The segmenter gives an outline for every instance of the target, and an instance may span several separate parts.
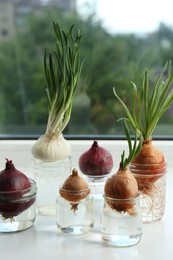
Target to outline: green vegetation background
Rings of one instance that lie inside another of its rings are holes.
[[[39,135],[44,132],[47,121],[47,102],[45,93],[46,83],[44,75],[43,62],[44,49],[54,48],[55,39],[53,32],[52,21],[58,22],[65,31],[74,23],[75,28],[80,28],[82,34],[81,47],[81,58],[85,60],[77,93],[74,101],[72,115],[69,123],[64,133],[72,135],[90,135],[94,134],[99,135],[112,135],[121,134],[121,128],[117,120],[123,112],[113,94],[113,87],[116,86],[118,92],[129,105],[133,102],[131,97],[132,87],[130,81],[134,81],[137,85],[141,84],[145,69],[149,70],[152,80],[157,76],[165,62],[173,58],[173,30],[162,23],[157,30],[150,34],[141,36],[130,34],[109,34],[103,27],[101,22],[95,20],[95,15],[93,14],[83,20],[78,13],[68,14],[60,12],[44,7],[41,13],[34,13],[23,20],[21,25],[15,35],[8,40],[0,42],[0,134]],[[171,107],[170,109],[161,121],[158,134],[166,134],[171,132],[172,114],[173,111]]]

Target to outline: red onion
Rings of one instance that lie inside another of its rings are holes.
[[[97,141],[94,141],[90,149],[81,155],[79,159],[79,167],[82,173],[86,175],[93,176],[97,176],[106,175],[110,173],[113,167],[113,160],[112,156],[109,151],[99,146]]]
[[[34,203],[35,199],[26,197],[24,196],[30,191],[31,187],[31,184],[29,179],[26,175],[19,171],[14,167],[14,165],[11,160],[5,159],[7,160],[5,169],[0,172],[0,215],[4,218],[13,218],[13,217],[18,215],[29,207]]]

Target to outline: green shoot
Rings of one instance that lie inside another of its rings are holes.
[[[45,49],[44,60],[44,67],[45,75],[47,83],[47,87],[46,91],[48,103],[49,111],[47,127],[46,131],[46,135],[58,137],[62,132],[68,123],[71,115],[72,106],[72,102],[76,91],[77,86],[81,72],[83,62],[80,61],[80,51],[79,53],[80,45],[81,35],[78,29],[74,36],[74,25],[72,25],[67,33],[62,30],[57,23],[53,22],[53,27],[56,40],[56,46],[55,50],[51,50],[49,53]]]
[[[138,154],[142,146],[143,140],[141,133],[140,136],[136,130],[134,140],[133,144],[132,141],[130,133],[127,122],[126,121],[128,120],[124,119],[123,120],[123,124],[125,132],[126,137],[127,139],[129,152],[128,157],[125,157],[125,151],[121,154],[121,158],[120,167],[121,170],[125,170],[130,163]]]
[[[125,112],[127,118],[134,129],[137,129],[138,132],[142,133],[144,140],[151,138],[153,132],[158,123],[159,120],[167,110],[170,106],[173,100],[173,89],[171,89],[171,85],[173,81],[173,73],[171,73],[171,62],[167,62],[165,66],[154,84],[153,88],[150,88],[148,76],[148,71],[145,71],[143,82],[141,88],[137,88],[137,86],[132,81],[133,91],[133,104],[132,109],[127,107],[123,100],[119,96],[114,87],[113,90],[114,94],[122,106]],[[168,73],[166,80],[163,81],[163,76],[167,69]]]

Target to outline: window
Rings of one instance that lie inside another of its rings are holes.
[[[173,24],[171,11],[173,6],[172,1],[166,1],[162,5],[156,1],[146,1],[142,4],[136,0],[130,1],[84,0],[70,1],[50,0],[40,1],[0,0],[0,11],[2,5],[9,18],[8,29],[1,21],[0,32],[5,27],[8,34],[0,33],[0,138],[32,138],[44,133],[47,121],[47,102],[45,92],[46,84],[43,67],[43,61],[44,49],[54,47],[54,38],[52,24],[53,20],[59,23],[66,30],[72,23],[82,31],[81,50],[81,58],[85,60],[77,92],[74,100],[72,113],[70,121],[64,132],[67,135],[80,137],[94,135],[99,135],[109,138],[122,135],[121,124],[116,122],[123,114],[122,109],[112,92],[114,85],[129,105],[131,103],[131,81],[141,85],[145,69],[149,69],[151,78],[154,79],[158,74],[167,60],[173,60]],[[154,135],[161,137],[172,137],[173,103],[170,108],[161,119]]]

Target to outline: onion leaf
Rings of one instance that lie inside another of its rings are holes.
[[[144,140],[151,138],[152,134],[158,123],[160,119],[169,107],[173,100],[173,89],[171,89],[173,81],[173,73],[171,69],[171,62],[167,62],[156,80],[153,89],[149,84],[148,73],[146,70],[145,72],[142,86],[137,88],[135,84],[136,83],[132,83],[134,88],[134,96],[132,109],[127,107],[126,105],[119,96],[114,87],[113,90],[114,94],[122,106],[126,114],[126,116],[133,128],[137,130],[138,132],[142,133]],[[165,74],[167,70],[167,76]],[[165,79],[166,76],[166,81]]]
[[[54,136],[58,137],[62,132],[68,123],[70,119],[72,108],[72,104],[82,69],[83,61],[81,63],[80,56],[80,43],[81,37],[80,30],[77,30],[75,35],[73,32],[74,30],[74,24],[70,27],[67,33],[61,29],[58,23],[53,22],[53,26],[55,38],[55,49],[49,51],[45,50],[44,57],[44,68],[45,76],[47,84],[46,92],[48,103],[49,110],[47,126],[46,130],[46,134],[50,136]]]
[[[120,165],[121,170],[125,170],[132,160],[136,157],[140,150],[142,146],[143,141],[142,134],[139,135],[137,130],[136,129],[134,140],[133,144],[129,129],[127,122],[127,119],[124,118],[123,120],[123,124],[125,133],[127,139],[129,152],[128,157],[125,157],[125,152],[124,150],[121,156],[121,160]]]

